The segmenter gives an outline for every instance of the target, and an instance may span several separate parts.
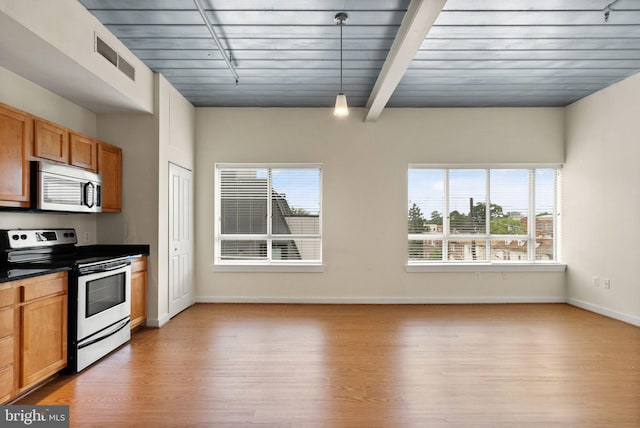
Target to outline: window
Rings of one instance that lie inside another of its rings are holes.
[[[558,262],[558,243],[557,230],[559,174],[559,168],[513,167],[449,167],[422,165],[411,165],[408,172],[408,265],[448,264],[553,263]]]
[[[319,264],[322,260],[321,214],[321,167],[317,165],[248,165],[216,165],[216,194],[215,263],[232,265]]]

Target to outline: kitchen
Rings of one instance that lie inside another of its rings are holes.
[[[0,396],[3,401],[12,400],[28,392],[61,370],[71,374],[79,372],[130,340],[130,332],[146,322],[147,268],[148,245],[78,245],[78,234],[74,228],[49,228],[42,225],[35,229],[14,227],[0,231],[0,279],[2,286],[1,378]],[[0,207],[24,216],[51,213],[97,215],[103,212],[121,213],[122,185],[122,149],[0,103],[0,117],[3,154],[1,168],[5,173],[0,184]],[[84,231],[84,242],[88,241],[89,232]]]
[[[157,266],[168,266],[168,163],[172,162],[193,169],[194,109],[160,76],[155,76],[139,62],[135,63],[137,70],[136,83],[125,76],[115,75],[104,58],[90,59],[109,83],[105,83],[77,62],[69,61],[66,54],[48,44],[60,35],[34,33],[53,30],[37,20],[46,19],[47,13],[32,15],[27,7],[14,3],[16,15],[0,14],[3,52],[12,54],[9,62],[12,68],[29,71],[18,74],[6,68],[0,68],[0,103],[25,113],[47,130],[62,129],[71,137],[75,147],[86,141],[92,143],[94,169],[99,170],[98,160],[102,149],[102,159],[106,161],[101,172],[106,185],[112,172],[116,172],[115,196],[105,193],[102,200],[106,203],[101,213],[64,213],[52,211],[36,212],[29,207],[31,200],[24,200],[23,209],[3,209],[0,213],[0,229],[56,230],[73,228],[78,247],[94,248],[98,245],[145,245],[148,249],[148,267],[145,271],[146,290],[146,325],[159,327],[169,320],[168,273]],[[51,8],[49,15],[87,13],[79,3],[67,1],[65,5],[46,5]],[[69,40],[76,38],[73,32],[82,30],[92,38],[97,23],[85,18],[74,27],[67,27]],[[34,67],[31,63],[37,51],[39,61],[56,60],[61,67],[53,71],[45,65]],[[51,155],[37,156],[33,146],[29,146],[25,162],[37,159],[55,162]],[[49,90],[47,86],[60,92],[59,85],[67,89],[67,99]],[[121,164],[122,181],[118,183],[118,168]],[[15,170],[4,169],[3,174],[15,174]],[[13,395],[23,389],[16,385]],[[67,45],[68,49],[75,49],[72,43]]]

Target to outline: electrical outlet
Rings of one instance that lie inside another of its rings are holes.
[[[83,238],[85,242],[89,242],[90,238],[90,233],[85,231],[83,235]]]
[[[475,279],[477,280],[481,280],[481,274],[480,272],[476,272],[475,275]]]
[[[509,279],[509,274],[506,272],[502,272],[502,280],[506,280]]]
[[[593,276],[592,281],[594,287],[599,287],[600,285],[599,281],[599,277],[597,276]]]
[[[610,289],[611,287],[611,283],[610,279],[604,279],[604,288],[606,289]]]

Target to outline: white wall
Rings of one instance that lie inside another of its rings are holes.
[[[569,302],[640,325],[640,191],[640,146],[638,138],[640,134],[640,73],[575,103],[566,109],[566,162],[563,174],[563,239],[567,264],[567,290]],[[603,286],[604,279],[611,279],[611,288],[606,290]],[[599,277],[600,287],[593,286],[593,276]]]
[[[498,273],[486,273],[477,281],[473,273],[406,273],[406,176],[408,163],[562,163],[564,159],[564,121],[562,109],[387,109],[376,123],[363,123],[363,109],[352,109],[349,117],[343,120],[333,117],[330,109],[228,108],[196,108],[196,279],[198,299],[204,301],[227,300],[334,301],[381,300],[450,301],[556,301],[565,299],[564,273],[510,273],[506,280]],[[213,187],[215,162],[323,163],[323,215],[325,272],[319,273],[213,273],[214,202]]]
[[[159,202],[158,211],[159,227],[157,231],[158,241],[158,256],[160,263],[158,274],[159,293],[158,298],[160,324],[168,320],[169,290],[169,225],[168,221],[169,201],[169,162],[190,170],[194,171],[195,143],[195,108],[162,76],[158,74],[158,106],[160,114],[159,130],[159,173],[157,177],[159,192]]]
[[[172,162],[193,170],[194,148],[194,120],[195,114],[193,106],[176,91],[163,76],[155,74],[155,97],[154,114],[102,114],[98,116],[98,137],[123,148],[123,212],[118,214],[101,214],[98,225],[100,243],[141,243],[150,245],[150,255],[148,273],[148,324],[158,326],[168,321],[168,163]]]
[[[96,118],[95,114],[76,105],[5,69],[0,66],[0,102],[62,125],[91,136],[96,136]],[[79,238],[79,244],[83,245],[96,243],[97,239],[96,216],[89,214],[56,214],[0,211],[0,229],[13,228],[43,228],[72,227],[76,228]],[[84,239],[85,233],[88,233],[89,240]]]
[[[94,112],[121,111],[151,112],[153,107],[153,73],[76,0],[57,0],[53,1],[31,0],[0,0],[0,65]],[[136,69],[135,82],[125,75],[94,50],[94,40],[96,33]]]

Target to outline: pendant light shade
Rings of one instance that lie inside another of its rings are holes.
[[[340,90],[336,98],[335,106],[334,111],[334,116],[341,117],[347,116],[349,114],[346,96],[343,92],[342,86],[343,74],[343,35],[342,28],[348,19],[348,15],[344,12],[339,12],[334,17],[336,24],[340,26]]]
[[[336,98],[335,106],[334,111],[334,115],[339,117],[346,116],[349,114],[347,102],[346,97],[346,95],[342,93],[339,93]]]

